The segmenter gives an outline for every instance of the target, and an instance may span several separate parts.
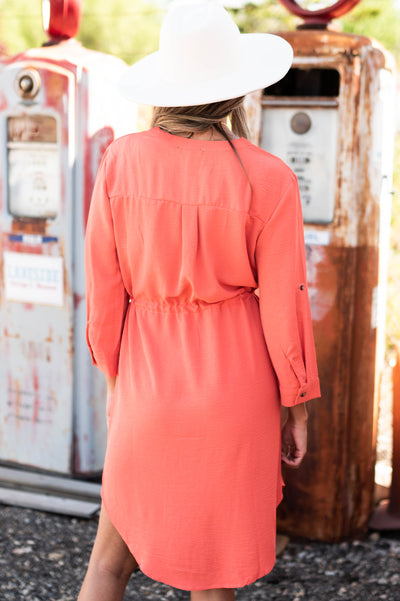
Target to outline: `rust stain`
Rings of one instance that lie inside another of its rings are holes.
[[[37,423],[39,419],[40,401],[40,387],[38,373],[36,368],[34,368],[32,375],[33,380],[34,398],[32,410],[32,419],[33,423]]]
[[[400,345],[397,345],[396,352],[396,363],[393,368],[392,374],[393,382],[393,470],[389,504],[388,511],[391,515],[400,516]]]
[[[309,451],[300,469],[296,471],[284,470],[285,497],[278,510],[278,526],[281,531],[297,536],[332,542],[365,534],[371,514],[373,499],[377,389],[377,329],[374,318],[376,294],[379,286],[379,231],[382,226],[380,214],[380,169],[376,127],[380,116],[380,69],[392,70],[392,61],[379,45],[365,37],[326,31],[296,31],[281,34],[294,46],[296,68],[308,70],[313,68],[336,69],[340,76],[340,90],[337,98],[338,122],[338,156],[334,222],[326,226],[309,226],[318,230],[329,230],[330,246],[320,247],[314,245],[306,251],[312,316],[323,399],[309,405]]]
[[[32,303],[23,303],[23,306],[25,310],[30,311],[34,309],[35,305]]]
[[[53,329],[50,325],[49,330],[49,332],[46,338],[45,337],[45,342],[49,342],[50,343],[54,341],[53,338]]]
[[[249,94],[245,97],[244,106],[245,106],[247,122],[250,134],[249,139],[253,144],[260,145],[261,141],[261,134],[259,124],[260,126],[262,111],[261,101],[262,97],[262,91],[260,90]]]
[[[42,235],[46,233],[46,219],[42,218],[14,218],[11,225],[12,231],[13,233],[40,234]]]
[[[286,483],[284,498],[278,509],[278,524],[279,530],[301,536],[333,541],[342,538],[343,507],[342,492],[348,485],[347,476],[347,430],[349,422],[350,383],[351,375],[348,367],[351,361],[354,317],[354,288],[349,283],[354,281],[357,264],[357,250],[352,248],[326,247],[314,247],[308,257],[308,270],[312,276],[312,287],[322,288],[322,294],[328,294],[334,301],[325,306],[313,324],[322,393],[322,400],[309,404],[309,449],[305,459],[299,470],[284,470],[284,479]],[[315,310],[319,311],[318,298],[314,298],[313,319]],[[326,468],[335,464],[335,470]]]
[[[47,103],[55,108],[59,108],[62,102],[63,97],[67,94],[68,90],[68,79],[65,77],[51,70],[45,69],[47,70],[43,70],[42,75],[44,82],[44,88],[46,91],[46,97]]]
[[[74,309],[77,310],[81,302],[84,301],[85,297],[84,295],[79,295],[78,293],[74,293],[73,298],[74,296]]]
[[[20,333],[16,333],[12,334],[10,333],[7,327],[4,327],[4,336],[7,338],[19,339],[21,337]]]
[[[5,111],[8,105],[8,103],[7,98],[3,92],[0,92],[0,111],[3,112]]]
[[[57,408],[59,404],[58,399],[57,393],[52,388],[49,393],[49,398],[48,396],[49,402],[51,402],[51,407]]]
[[[294,31],[280,32],[279,35],[287,40],[294,47],[295,53],[295,57],[320,58],[327,59],[330,63],[337,59],[344,61],[348,64],[352,64],[354,60],[364,54],[365,46],[371,47],[375,68],[383,68],[388,61],[393,61],[388,52],[376,41],[364,36],[357,35],[334,31],[316,30],[298,30]]]

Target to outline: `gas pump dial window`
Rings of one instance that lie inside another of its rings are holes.
[[[59,151],[57,141],[57,122],[54,117],[43,115],[22,115],[9,117],[7,121],[8,179],[8,205],[10,213],[15,217],[26,218],[55,218],[60,210],[61,192]]]
[[[327,224],[333,221],[336,191],[337,143],[338,127],[338,99],[340,84],[339,72],[334,69],[302,69],[294,67],[280,82],[264,90],[263,107],[263,124],[261,145],[266,150],[280,157],[292,168],[298,179],[303,211],[303,218],[305,223]]]

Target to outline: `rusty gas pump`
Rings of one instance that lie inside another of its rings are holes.
[[[93,183],[103,152],[114,137],[136,130],[136,108],[118,95],[117,82],[126,66],[120,59],[83,48],[73,37],[78,32],[82,10],[82,0],[43,0],[43,24],[50,40],[42,47],[29,50],[7,60],[0,71],[0,134],[2,141],[0,153],[0,186],[2,202],[0,213],[1,276],[0,281],[0,406],[0,462],[70,475],[91,475],[102,469],[106,438],[105,393],[102,375],[91,364],[85,341],[84,262],[84,235]]]
[[[377,43],[369,38],[332,31],[327,27],[331,19],[343,15],[360,0],[342,0],[325,9],[306,10],[293,0],[280,0],[289,10],[305,19],[299,30],[280,34],[293,45],[295,58],[292,68],[283,80],[264,91],[261,103],[260,145],[284,159],[297,174],[302,199],[310,296],[323,399],[310,403],[309,451],[299,471],[284,470],[286,484],[284,500],[278,511],[279,530],[294,535],[333,542],[366,531],[373,506],[375,451],[379,382],[383,365],[385,288],[390,218],[390,199],[393,155],[394,63],[391,56]]]

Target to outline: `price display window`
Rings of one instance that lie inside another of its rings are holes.
[[[54,219],[60,211],[61,199],[61,179],[59,149],[57,137],[57,122],[54,117],[43,115],[23,115],[8,117],[7,124],[8,174],[8,205],[10,213],[15,217],[24,218],[45,218]]]

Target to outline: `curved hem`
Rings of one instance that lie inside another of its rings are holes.
[[[144,575],[153,580],[179,590],[190,591],[196,591],[220,588],[233,588],[231,589],[242,588],[252,584],[272,571],[276,561],[276,556],[274,552],[274,558],[272,564],[261,571],[257,576],[248,578],[245,582],[231,584],[222,583],[205,584],[205,585],[188,588],[163,579],[158,578],[151,574],[151,572],[147,570],[143,570],[137,557],[131,545],[127,540],[120,528],[116,524],[113,518],[110,514],[104,498],[103,491],[101,491],[101,496],[103,505],[108,517],[126,545],[137,563],[140,570]]]

